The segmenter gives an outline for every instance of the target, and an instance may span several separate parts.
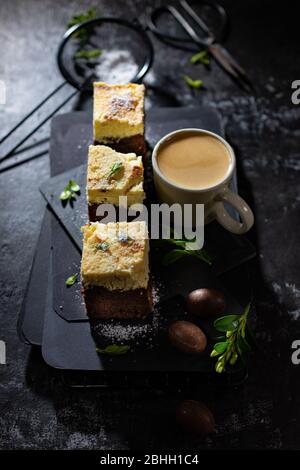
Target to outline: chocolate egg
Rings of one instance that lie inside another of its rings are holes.
[[[207,340],[205,335],[201,329],[193,323],[186,321],[177,321],[170,325],[168,332],[169,339],[172,344],[179,350],[186,353],[193,354],[198,354],[202,353],[205,349],[207,344]]]
[[[223,314],[226,308],[226,302],[224,294],[220,291],[216,289],[210,288],[201,288],[193,291],[188,294],[186,299],[187,305],[189,312],[194,315],[199,317],[203,317],[217,316]]]
[[[177,407],[176,412],[176,420],[179,426],[186,432],[194,434],[203,436],[214,432],[215,422],[214,416],[208,407],[202,403],[194,400],[185,400]]]

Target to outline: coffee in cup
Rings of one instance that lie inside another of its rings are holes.
[[[236,165],[234,152],[230,145],[220,136],[212,132],[195,128],[183,129],[172,132],[161,139],[154,148],[152,156],[153,176],[159,202],[171,205],[177,203],[183,205],[188,204],[193,206],[204,204],[204,220],[206,224],[216,219],[225,229],[236,234],[242,234],[248,231],[253,225],[254,217],[250,208],[242,198],[229,188]],[[239,213],[240,221],[235,219],[226,209],[229,204]]]
[[[216,185],[223,181],[227,176],[230,170],[231,164],[231,159],[230,154],[226,146],[218,139],[211,135],[189,132],[176,134],[173,139],[164,143],[160,148],[157,154],[157,162],[160,170],[168,180],[177,185],[189,189],[207,189]]]

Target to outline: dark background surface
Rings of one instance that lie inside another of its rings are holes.
[[[261,448],[300,448],[300,367],[291,363],[291,341],[300,338],[299,218],[300,214],[299,180],[300,162],[299,140],[300,108],[291,103],[291,82],[299,78],[298,15],[291,1],[283,8],[270,1],[228,1],[224,2],[231,21],[230,33],[225,45],[248,71],[257,89],[256,97],[244,95],[214,63],[209,72],[200,65],[195,68],[189,64],[190,54],[161,44],[155,40],[155,63],[148,81],[147,106],[210,104],[218,109],[226,122],[228,139],[236,149],[239,162],[240,193],[249,199],[255,211],[256,223],[250,237],[257,243],[258,257],[252,265],[256,312],[256,328],[258,347],[251,360],[248,381],[233,388],[206,386],[205,381],[189,391],[177,387],[170,389],[77,391],[63,388],[57,373],[45,365],[39,352],[21,343],[16,332],[17,319],[29,273],[43,213],[44,202],[38,191],[39,184],[49,176],[48,141],[43,142],[17,156],[13,161],[40,156],[12,169],[0,170],[0,339],[7,343],[7,366],[0,366],[0,449],[139,449],[146,450],[174,448],[178,450]],[[0,106],[0,127],[2,136],[30,108],[61,80],[55,64],[56,49],[70,17],[90,6],[91,2],[67,1],[1,1],[0,10],[0,30],[1,50],[0,79],[5,81],[7,89],[7,103]],[[214,412],[217,423],[216,433],[204,439],[185,437],[174,425],[174,407],[183,397],[204,400]],[[143,19],[146,5],[157,6],[160,2],[110,0],[98,2],[99,13]],[[181,78],[183,73],[203,79],[207,89],[195,92],[187,87]],[[64,110],[91,106],[91,102],[79,100]],[[47,139],[50,127],[46,126],[35,138],[36,142]],[[2,145],[1,156],[7,147]]]

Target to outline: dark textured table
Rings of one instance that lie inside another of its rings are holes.
[[[148,106],[210,104],[220,111],[227,125],[227,134],[238,155],[240,193],[250,201],[255,211],[256,224],[250,235],[257,245],[258,257],[251,265],[256,312],[256,328],[258,347],[251,360],[248,381],[236,387],[207,389],[204,383],[189,391],[176,390],[117,390],[80,391],[66,389],[60,382],[58,374],[45,365],[38,350],[32,349],[19,341],[16,331],[17,319],[29,273],[45,204],[38,190],[39,183],[49,176],[48,145],[49,127],[45,126],[34,138],[35,146],[24,151],[2,166],[0,172],[0,210],[1,214],[0,265],[0,337],[7,344],[7,366],[0,365],[0,449],[150,449],[169,448],[180,450],[260,448],[300,448],[300,367],[291,363],[292,341],[300,338],[300,319],[299,226],[300,208],[299,185],[300,159],[299,140],[300,108],[291,103],[291,82],[299,78],[298,14],[291,6],[283,8],[270,1],[229,1],[224,2],[232,22],[226,45],[249,72],[256,88],[256,96],[249,96],[241,92],[213,62],[210,72],[202,66],[193,67],[189,62],[190,53],[176,50],[155,40],[155,62],[148,81]],[[6,81],[7,103],[0,106],[0,128],[3,135],[34,104],[61,80],[55,64],[55,53],[69,17],[89,6],[89,2],[48,0],[13,1],[3,0],[0,5],[0,29],[1,51],[0,79]],[[183,436],[174,425],[174,405],[183,398],[203,399],[213,410],[217,421],[216,434],[204,439]],[[146,4],[153,6],[159,2],[105,0],[99,2],[99,13],[143,18]],[[188,88],[181,78],[183,72],[204,80],[205,90],[193,91]],[[64,110],[91,107],[91,102],[80,99]],[[24,159],[29,161],[13,168],[5,167]],[[1,156],[8,146],[1,145]]]

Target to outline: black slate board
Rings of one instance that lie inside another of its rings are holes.
[[[53,117],[51,124],[50,155],[50,173],[52,177],[80,165],[86,161],[86,151],[88,144],[92,142],[92,115],[82,111],[63,114]],[[43,256],[48,250],[45,238],[50,233],[47,223],[55,220],[54,214],[47,209],[42,224],[41,231],[35,254],[34,260],[43,259],[43,266],[42,270],[38,260],[33,263],[27,286],[26,293],[19,316],[18,327],[19,336],[24,341],[37,345],[41,345],[44,320],[43,308],[38,307],[42,305],[47,295],[47,289],[49,265],[49,258]],[[192,108],[158,108],[147,112],[147,121],[150,116],[158,123],[152,134],[152,142],[158,140],[161,135],[170,131],[174,128],[173,120],[178,118],[178,113],[191,113]],[[209,113],[206,117],[205,121],[209,127],[216,132],[220,131],[219,127],[220,121],[216,113]],[[36,279],[40,281],[37,289]],[[199,116],[198,122],[200,126],[201,121]],[[36,304],[38,308],[32,308]]]
[[[47,297],[49,268],[49,257],[44,253],[48,253],[51,243],[51,220],[56,216],[46,207],[32,267],[20,313],[18,323],[18,331],[20,338],[24,341],[34,345],[41,346],[42,342],[42,334],[44,326],[44,313],[42,306],[45,298]],[[86,129],[82,127],[82,122],[91,120],[87,112],[77,112],[59,115],[53,118],[51,124],[50,153],[50,169],[51,177],[81,164],[85,161],[86,157],[85,147],[78,148],[70,143],[68,152],[68,141],[70,127],[76,130],[83,143],[87,137],[84,133]],[[40,264],[40,259],[43,259],[43,263],[42,270]],[[38,279],[38,289],[36,279]],[[37,308],[33,308],[34,304]]]
[[[173,349],[166,337],[166,330],[169,323],[177,319],[190,319],[186,313],[183,300],[180,296],[170,294],[179,292],[184,293],[200,285],[215,287],[224,291],[227,301],[227,312],[242,313],[242,308],[238,301],[228,292],[224,288],[218,279],[214,276],[209,267],[203,265],[196,260],[192,260],[177,263],[174,275],[174,266],[166,268],[166,272],[162,273],[162,278],[170,277],[169,291],[170,295],[167,301],[159,304],[154,315],[161,317],[161,327],[150,334],[150,342],[148,336],[136,334],[125,342],[131,346],[132,351],[126,355],[113,357],[97,354],[96,346],[104,347],[111,343],[105,339],[103,332],[104,325],[113,325],[113,328],[125,328],[131,323],[113,321],[107,322],[71,321],[67,321],[55,312],[52,305],[51,290],[55,281],[52,271],[53,262],[51,264],[51,274],[49,278],[49,286],[42,347],[43,358],[52,367],[65,370],[98,371],[121,371],[125,373],[133,371],[169,371],[201,372],[206,373],[212,369],[212,363],[209,357],[210,345],[202,358],[182,354]],[[64,231],[63,242],[66,257],[77,254],[79,263],[80,257],[75,246],[65,231]],[[69,301],[80,309],[81,301],[79,290],[79,283],[65,290],[70,293]],[[217,333],[213,328],[211,321],[203,321],[199,324],[210,338],[216,337]],[[53,229],[62,230],[58,221],[53,219]],[[141,329],[153,321],[151,316],[148,321],[139,323]],[[112,343],[124,344],[124,340],[119,341],[117,334]],[[56,252],[54,247],[52,253]]]
[[[56,175],[59,170],[70,168],[86,159],[86,148],[92,137],[86,137],[87,126],[90,121],[90,117],[85,113],[72,113],[65,115],[59,116],[54,119],[52,124],[51,145],[50,153],[51,163],[51,173]],[[51,282],[49,284],[49,290],[47,310],[47,322],[52,321],[58,321],[53,331],[49,328],[49,332],[52,331],[62,333],[62,324],[67,330],[67,324],[73,326],[64,320],[58,315],[54,314],[51,302],[52,290]],[[164,120],[174,118],[176,114],[173,108],[170,110],[163,109],[159,110],[153,110],[153,119],[157,122],[160,115]],[[88,333],[91,341],[90,331],[85,329],[90,326],[87,321],[84,327],[82,322],[79,322],[72,332],[82,332],[84,337],[84,332]],[[51,213],[52,225],[53,231],[57,230],[57,233],[63,233],[68,239],[68,236]],[[153,139],[157,140],[164,134],[175,128],[170,127],[165,132],[159,122],[158,124],[159,130],[154,135]],[[50,364],[56,367],[66,368],[66,363],[61,364],[52,356],[53,350],[48,359]],[[76,354],[64,359],[71,359],[70,368],[77,369],[81,369],[81,364],[73,364],[76,358]],[[93,360],[91,355],[91,364],[92,370],[99,370],[99,360],[98,355]],[[243,255],[253,256],[253,245],[247,247],[246,251]],[[82,145],[71,137],[75,135],[84,140]],[[49,351],[44,344],[43,353],[47,359]],[[216,126],[217,120],[215,120],[214,126],[209,127],[217,133],[218,131]],[[72,338],[71,329],[66,333],[68,338]],[[208,127],[203,124],[187,124],[197,126]],[[93,354],[95,354],[95,346],[93,341]],[[77,344],[80,344],[79,338],[76,337]],[[72,250],[76,249],[71,242]],[[181,126],[188,126],[185,122]],[[192,108],[188,109],[189,114]],[[86,363],[85,368],[89,369]],[[211,124],[214,121],[212,117]],[[73,127],[73,133],[70,131]],[[65,142],[68,138],[68,144]],[[64,322],[59,324],[60,320]],[[47,271],[45,264],[45,272]],[[82,330],[79,329],[82,325]],[[54,253],[58,252],[54,250]]]
[[[35,253],[28,283],[19,316],[18,327],[20,338],[33,345],[41,345],[44,323],[44,319],[49,278],[49,261],[51,242],[51,213],[49,208],[46,208]]]
[[[116,327],[126,329],[124,322],[99,322],[91,325],[87,319],[83,308],[79,282],[67,289],[65,285],[65,280],[69,275],[79,271],[80,257],[79,247],[75,245],[70,237],[70,232],[62,229],[62,221],[65,228],[65,220],[52,219],[52,226],[53,243],[51,284],[48,291],[54,290],[54,309],[49,296],[45,322],[42,350],[43,356],[47,363],[54,367],[65,370],[96,371],[121,371],[125,373],[132,371],[199,371],[207,373],[212,366],[208,353],[199,359],[182,355],[175,351],[166,340],[166,327],[169,322],[179,318],[187,318],[182,297],[175,294],[184,294],[188,291],[201,285],[206,286],[222,287],[210,268],[192,259],[169,269],[169,273],[161,273],[164,279],[169,278],[168,286],[164,281],[164,291],[161,299],[168,297],[167,302],[161,301],[156,308],[159,312],[154,314],[161,319],[161,327],[145,337],[138,335],[138,341],[130,339],[125,341],[131,345],[132,352],[124,356],[116,357],[99,356],[96,351],[96,345],[103,347],[111,343],[111,339],[105,338],[104,329],[112,323],[114,332]],[[241,312],[242,308],[228,292],[226,294],[229,311]],[[213,337],[212,322],[200,325],[209,335]],[[155,140],[173,128],[169,128],[165,133],[161,124],[159,132],[155,134]],[[137,326],[138,331],[153,321],[151,317],[148,321]],[[117,334],[112,342],[124,344],[124,339],[119,340]],[[73,136],[72,145],[76,144],[76,135]],[[181,121],[181,126],[186,127],[190,125]],[[62,259],[67,259],[69,263],[62,263]],[[73,171],[83,171],[78,168]],[[149,335],[152,340],[149,345]],[[195,123],[196,128],[201,125]],[[177,126],[173,120],[173,126]],[[66,175],[57,177],[62,178]],[[215,126],[213,130],[217,131]]]

